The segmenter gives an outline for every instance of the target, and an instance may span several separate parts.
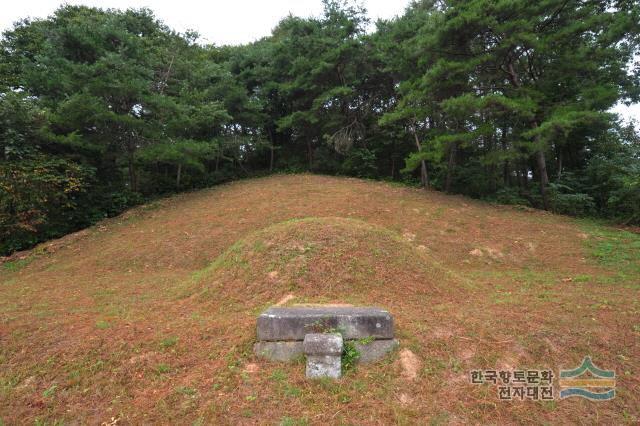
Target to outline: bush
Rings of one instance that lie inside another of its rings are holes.
[[[583,174],[576,174],[567,170],[558,181],[549,184],[548,192],[553,211],[557,213],[575,216],[584,216],[593,215],[597,212],[596,201],[589,190],[589,179]]]
[[[618,184],[617,188],[611,192],[607,202],[607,207],[609,211],[614,212],[618,219],[622,221],[626,224],[640,224],[640,167],[638,167],[639,170],[633,174],[620,176],[615,179]]]
[[[377,161],[375,153],[365,148],[354,148],[349,151],[341,167],[343,173],[362,178],[373,178],[377,176],[377,167],[376,163]]]
[[[526,206],[530,205],[530,202],[520,194],[519,188],[509,187],[505,187],[495,191],[497,192],[487,199],[487,200],[501,204],[514,205],[522,205]]]
[[[640,160],[629,146],[629,152],[614,152],[603,155],[597,155],[589,160],[585,173],[591,183],[590,191],[596,200],[601,215],[629,224],[640,224]]]
[[[595,204],[593,199],[590,195],[583,193],[572,193],[573,190],[569,187],[564,185],[551,183],[549,186],[549,198],[554,212],[557,213],[575,216],[583,216],[592,215],[595,210]]]
[[[87,189],[88,183],[92,176],[92,170],[66,160],[39,156],[33,159],[16,161],[0,164],[0,254],[5,254],[28,247],[52,235],[51,230],[55,233],[66,233],[70,226],[69,219],[76,207],[76,197]]]

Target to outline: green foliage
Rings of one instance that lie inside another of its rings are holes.
[[[42,156],[37,156],[31,159],[17,160],[0,164],[0,253],[13,251],[35,243],[39,240],[38,235],[57,236],[72,230],[65,223],[66,219],[73,218],[78,205],[78,199],[85,190],[92,177],[92,171],[72,162],[63,159],[49,158]]]
[[[365,337],[358,340],[358,343],[362,345],[368,345],[374,342],[375,341],[375,337],[371,336],[367,336],[369,337]]]
[[[63,5],[50,18],[20,21],[3,34],[0,44],[0,256],[91,224],[157,195],[213,185],[237,178],[274,172],[312,171],[428,184],[436,188],[501,202],[525,204],[567,214],[601,216],[632,224],[640,223],[640,147],[637,125],[622,126],[608,110],[618,101],[637,102],[640,98],[640,74],[632,60],[640,47],[640,5],[630,2],[544,0],[535,2],[521,0],[413,1],[402,16],[377,23],[377,31],[367,34],[368,19],[363,8],[352,1],[324,0],[324,14],[312,18],[285,17],[268,37],[244,46],[214,46],[197,44],[197,34],[173,32],[146,9],[122,11]]]
[[[344,340],[343,352],[341,358],[342,371],[345,373],[354,369],[358,358],[360,357],[360,353],[357,349],[356,344],[352,341],[348,341]]]
[[[529,203],[527,199],[523,198],[519,193],[517,188],[512,188],[506,187],[498,190],[490,197],[486,197],[490,200],[501,204],[514,205],[520,205],[525,206]]]
[[[613,215],[628,224],[636,224],[640,223],[640,167],[634,165],[623,173],[613,178],[617,184],[617,188],[611,192],[609,199],[607,201],[607,207],[606,212]]]
[[[565,168],[576,171],[585,168],[585,150],[601,137],[603,130],[614,126],[611,116],[605,112],[620,98],[637,99],[638,75],[627,71],[627,65],[638,45],[638,38],[631,28],[638,28],[638,7],[627,5],[610,8],[605,1],[584,3],[547,0],[541,2],[472,0],[463,2],[449,1],[437,4],[425,1],[412,4],[404,16],[382,27],[389,35],[380,35],[381,40],[392,45],[407,45],[407,52],[388,47],[388,66],[400,76],[397,106],[382,118],[381,124],[403,123],[420,141],[419,152],[408,156],[406,171],[415,170],[424,160],[429,164],[447,163],[443,189],[487,197],[504,187],[517,186],[534,206],[553,207],[562,212],[581,214],[595,211],[589,200],[590,195],[578,188],[547,187],[550,177],[562,175]],[[413,54],[418,51],[427,53],[417,60]],[[481,159],[484,169],[477,169],[477,159]],[[531,193],[530,189],[539,188],[540,196]],[[561,161],[563,157],[572,159],[571,163]],[[531,186],[532,178],[539,182]]]
[[[593,215],[595,208],[595,203],[593,198],[589,195],[585,193],[578,193],[573,187],[563,183],[550,183],[550,196],[553,208],[556,213],[567,214],[575,216],[584,216]],[[564,181],[567,178],[560,180],[560,182]]]
[[[602,215],[612,217],[625,223],[640,224],[640,133],[637,132],[636,123],[632,123],[624,127],[616,127],[602,138],[595,147],[593,155],[588,159],[585,169],[585,174],[588,184],[585,186],[595,200]]]
[[[209,185],[247,173],[241,163],[251,150],[243,148],[260,140],[246,124],[259,125],[259,112],[245,89],[232,78],[215,51],[195,44],[192,34],[177,34],[155,19],[149,10],[108,11],[80,6],[63,6],[49,19],[19,22],[3,36],[0,46],[0,147],[0,174],[2,181],[0,196],[0,254],[8,253],[90,224],[107,216],[112,216],[154,194]]]
[[[350,150],[342,164],[342,171],[346,174],[363,178],[372,178],[377,176],[377,168],[376,164],[377,160],[376,155],[372,152],[365,148],[355,148]]]

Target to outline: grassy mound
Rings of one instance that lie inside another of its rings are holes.
[[[398,307],[416,296],[423,303],[429,303],[431,297],[439,296],[450,281],[443,267],[439,266],[429,257],[424,246],[417,246],[397,233],[359,220],[329,217],[296,219],[273,225],[252,234],[236,243],[208,267],[194,275],[197,281],[206,283],[206,294],[223,293],[229,302],[235,301],[246,307],[258,308],[275,303],[290,294],[295,296],[296,302],[313,303],[326,303],[378,304]]]
[[[381,183],[305,175],[250,180],[162,200],[46,245],[0,266],[0,424],[108,423],[235,424],[330,424],[565,423],[579,418],[586,423],[633,424],[640,416],[640,323],[640,237],[636,234],[539,212],[525,211]],[[282,365],[258,360],[252,354],[257,313],[277,302],[347,303],[384,306],[394,314],[402,350],[380,363],[357,368],[338,382],[311,382],[305,379],[303,365]],[[549,402],[500,403],[495,386],[471,385],[468,373],[474,369],[558,369],[576,367],[588,354],[600,368],[616,370],[618,382],[616,399],[597,404],[578,399]]]

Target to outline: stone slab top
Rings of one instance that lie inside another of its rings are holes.
[[[393,317],[387,310],[374,307],[363,307],[332,305],[313,305],[311,306],[274,307],[268,309],[259,316],[257,322],[257,340],[262,341],[302,341],[308,333],[317,333],[340,332],[345,340],[368,338],[381,339],[390,339],[394,338]]]

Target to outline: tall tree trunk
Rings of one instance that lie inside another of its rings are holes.
[[[269,164],[269,171],[272,172],[274,167],[275,151],[275,132],[271,127],[267,126],[266,128],[269,138],[270,145]]]
[[[133,153],[130,149],[127,156],[128,158],[128,164],[129,178],[130,188],[133,192],[137,192],[137,181],[135,168],[134,161]]]
[[[391,179],[394,180],[395,180],[395,158],[396,157],[392,156],[391,161],[391,173],[390,171]]]
[[[541,148],[536,154],[536,157],[538,169],[538,174],[541,194],[543,202],[543,206],[545,210],[549,210],[550,206],[548,195],[547,186],[549,182],[547,173],[545,156],[544,152]]]
[[[244,166],[241,159],[239,158],[238,157],[237,161],[239,168],[247,175],[249,175],[249,173],[245,167]]]
[[[182,168],[182,164],[178,164],[177,172],[176,177],[176,188],[178,188],[180,187],[181,175]]]
[[[516,181],[519,188],[523,188],[524,187],[520,169],[516,168]]]
[[[562,175],[563,163],[563,156],[562,149],[558,149],[557,160],[557,175],[558,179],[560,179]]]
[[[396,157],[395,153],[396,149],[396,144],[395,139],[392,143],[392,149],[390,157],[391,159],[391,170],[390,174],[392,180],[395,180],[396,161]]]
[[[312,153],[313,155],[312,148],[311,140],[307,139],[308,167],[309,171],[313,170],[312,169],[313,161]]]
[[[545,210],[549,210],[549,202],[547,188],[549,181],[546,166],[546,161],[544,151],[541,146],[535,154],[538,172],[538,177],[540,185],[540,190],[543,202],[543,206]],[[513,85],[517,88],[521,87],[521,84],[515,71],[512,62],[509,62],[508,67],[508,74]],[[538,122],[534,119],[531,123],[533,129],[538,127]],[[535,141],[539,147],[540,144],[538,136]]]
[[[505,159],[503,164],[503,178],[504,186],[511,186],[511,181],[510,164],[509,160]],[[503,153],[505,153],[505,157],[506,158],[507,146],[507,129],[503,128],[502,130],[501,145]]]
[[[421,161],[421,184],[426,190],[429,186],[429,182],[428,173],[426,162],[423,158]],[[414,121],[414,125],[412,126],[412,130],[414,138],[418,152],[422,152],[422,148],[417,135],[417,131],[416,127],[417,125]]]
[[[491,192],[495,193],[497,191],[498,177],[498,170],[496,165],[491,163],[490,168],[490,176],[491,174],[490,186]]]
[[[523,186],[525,189],[528,188],[529,184],[529,170],[526,164],[524,165],[523,165],[521,170],[522,174],[522,180]]]
[[[504,186],[508,187],[511,186],[510,175],[510,168],[509,161],[505,160],[503,164],[503,182]]]
[[[548,195],[547,186],[549,182],[546,165],[544,150],[541,146],[536,153],[536,160],[538,173],[538,177],[540,185],[540,191],[543,203],[544,210],[549,210],[550,206]],[[533,128],[537,128],[538,124],[535,119],[532,123]],[[534,140],[539,147],[541,145],[538,137]]]
[[[488,166],[490,178],[490,192],[495,193],[497,189],[498,179],[498,167],[496,163],[492,162]],[[481,137],[484,139],[486,138],[486,149],[488,153],[494,152],[494,146],[497,145],[497,140],[495,134],[491,133],[490,135]],[[484,115],[482,117],[483,122],[485,120]]]
[[[457,146],[457,142],[452,142],[450,146],[448,163],[446,180],[445,185],[445,192],[450,192],[452,183],[453,175],[453,170],[455,166],[456,162]]]
[[[272,142],[270,146],[270,158],[269,167],[269,171],[272,172],[274,167],[274,154],[275,148],[273,142]]]

